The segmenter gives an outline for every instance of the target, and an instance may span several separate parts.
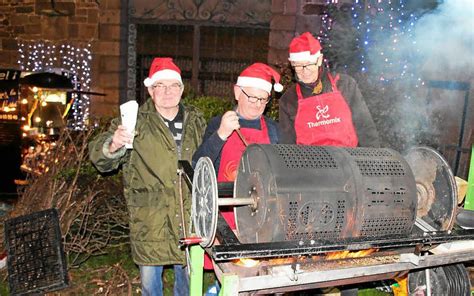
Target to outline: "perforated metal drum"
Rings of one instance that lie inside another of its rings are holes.
[[[250,145],[243,154],[234,187],[234,196],[239,198],[254,197],[257,201],[257,205],[234,208],[240,242],[255,243],[307,239],[325,239],[330,240],[353,237],[381,237],[387,235],[409,235],[416,219],[417,193],[414,176],[408,164],[398,152],[390,149],[323,147],[294,145]]]

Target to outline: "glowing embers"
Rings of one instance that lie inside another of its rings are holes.
[[[248,258],[243,258],[235,260],[234,259],[233,263],[239,266],[246,267],[250,268],[259,265],[260,262],[261,261]]]
[[[372,248],[363,250],[355,251],[349,251],[349,250],[334,252],[330,252],[326,254],[325,259],[328,260],[344,259],[349,258],[357,258],[366,257],[378,251],[378,249]]]

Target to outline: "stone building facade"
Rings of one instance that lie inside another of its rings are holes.
[[[0,68],[20,69],[19,41],[46,41],[56,44],[70,44],[76,46],[90,45],[92,58],[90,90],[107,96],[91,96],[90,113],[92,117],[99,117],[117,115],[119,103],[132,99],[142,100],[144,96],[142,81],[146,75],[153,55],[172,56],[183,70],[184,81],[201,93],[226,91],[245,65],[259,61],[275,65],[286,64],[288,44],[295,35],[307,31],[318,34],[322,25],[322,16],[327,5],[328,0],[184,0],[180,1],[168,0],[0,0]],[[449,129],[444,129],[436,139],[445,144],[450,159],[458,158],[456,162],[461,164],[460,171],[467,172],[467,159],[473,139],[474,111],[472,77],[470,70],[453,73],[449,75],[442,71],[430,71],[430,75],[424,75],[433,81],[443,80],[461,81],[468,89],[459,91],[457,97],[449,100],[455,108],[452,112],[445,108],[439,112],[440,122],[452,125]],[[436,102],[445,102],[443,90],[434,88],[425,103],[434,106]],[[333,0],[337,6],[352,5],[352,0]],[[381,129],[384,123],[383,112],[379,113]],[[385,98],[374,98],[379,101]]]
[[[273,64],[285,63],[287,59],[287,46],[295,34],[309,30],[318,33],[321,20],[321,9],[325,4],[326,0],[306,0],[218,1],[213,0],[192,1],[99,0],[3,0],[0,4],[0,49],[1,55],[0,68],[19,69],[19,42],[23,40],[28,41],[48,41],[54,44],[91,45],[92,58],[91,81],[91,91],[108,94],[104,96],[92,96],[90,110],[92,116],[108,116],[117,113],[119,102],[132,99],[140,84],[136,82],[139,77],[137,67],[136,55],[137,47],[144,46],[137,43],[137,26],[145,25],[158,26],[162,25],[191,26],[195,32],[189,36],[196,39],[195,27],[202,27],[198,35],[206,37],[206,27],[240,28],[244,30],[255,28],[263,30],[256,38],[263,39],[266,51],[264,61]],[[197,73],[191,73],[190,81],[196,85]],[[190,61],[191,70],[195,72],[198,61]]]
[[[107,96],[94,96],[91,105],[92,114],[100,114],[111,115],[112,110],[117,109],[117,101],[120,91],[120,79],[123,68],[121,61],[123,54],[121,49],[122,5],[121,0],[100,0],[56,1],[53,8],[50,0],[2,0],[0,4],[0,49],[1,55],[0,68],[20,69],[18,45],[19,41],[47,41],[53,44],[68,44],[79,46],[87,44],[91,44],[92,59],[91,80],[91,90],[107,94]]]

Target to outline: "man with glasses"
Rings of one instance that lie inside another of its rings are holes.
[[[184,236],[183,229],[188,223],[190,215],[190,199],[188,190],[183,186],[184,196],[180,195],[179,183],[177,172],[179,159],[191,161],[193,154],[201,142],[205,127],[205,122],[201,114],[194,108],[181,104],[183,85],[179,69],[170,58],[154,58],[148,77],[143,81],[151,97],[138,110],[135,132],[131,133],[121,124],[119,119],[114,119],[108,131],[101,134],[89,144],[90,159],[101,172],[108,172],[123,168],[124,186],[124,194],[127,202],[130,218],[130,232],[132,257],[140,270],[142,295],[163,295],[162,274],[164,265],[173,265],[175,275],[174,295],[189,295],[189,283],[187,273],[183,267],[185,263],[185,255],[178,245],[179,239]],[[133,142],[133,149],[126,149],[125,145]]]
[[[219,182],[229,182],[234,181],[240,159],[247,145],[252,143],[273,144],[279,142],[279,133],[277,124],[263,114],[269,100],[272,89],[272,77],[275,82],[273,87],[275,91],[280,91],[284,88],[279,83],[280,75],[268,65],[260,63],[255,63],[243,70],[234,86],[234,95],[237,105],[235,109],[227,112],[223,115],[212,118],[209,123],[205,132],[203,142],[193,156],[194,164],[201,157],[205,156],[210,157],[218,174],[217,178]],[[235,230],[235,223],[232,210],[223,210],[223,215],[231,228]]]
[[[289,60],[295,72],[296,83],[286,91],[279,101],[279,120],[281,132],[281,143],[294,143],[308,145],[321,145],[355,147],[359,146],[368,147],[380,147],[378,133],[370,113],[355,80],[350,76],[342,74],[333,76],[323,65],[323,56],[321,52],[322,48],[318,40],[308,32],[292,39],[289,48]]]
[[[216,171],[218,182],[231,182],[235,180],[240,159],[248,144],[257,143],[263,144],[278,143],[279,139],[279,133],[277,123],[262,114],[271,99],[270,95],[272,91],[272,79],[276,82],[273,86],[274,91],[282,92],[283,87],[279,82],[280,76],[275,70],[263,63],[254,63],[241,72],[234,87],[234,97],[237,104],[234,110],[228,111],[221,116],[214,117],[209,122],[204,135],[203,142],[193,156],[193,165],[195,165],[199,158],[206,156],[212,160]],[[221,212],[231,229],[236,229],[235,221],[232,208],[219,207]],[[218,295],[219,287],[217,283],[210,286],[204,295]],[[203,267],[208,270],[213,270],[212,261],[206,253]]]

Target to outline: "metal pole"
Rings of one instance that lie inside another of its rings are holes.
[[[465,125],[467,116],[467,112],[469,100],[470,84],[468,83],[466,84],[462,84],[463,87],[464,85],[465,94],[461,120],[460,127],[460,131],[458,143],[458,146],[456,150],[456,157],[455,161],[454,174],[458,175],[459,174],[458,169],[459,171],[459,164],[461,157],[464,135]]]
[[[219,296],[233,296],[238,295],[239,289],[239,276],[236,274],[224,274],[222,278],[222,287],[220,291]]]
[[[248,145],[248,144],[245,138],[240,131],[240,129],[237,129],[235,130],[237,134],[243,143],[246,148]]]
[[[474,144],[472,147],[469,171],[468,180],[468,188],[465,200],[464,209],[469,210],[474,210]]]
[[[200,52],[200,25],[194,25],[193,36],[193,48],[192,69],[192,73],[191,82],[193,89],[196,93],[200,93],[199,86],[199,80],[198,76],[199,74]]]
[[[199,245],[195,245],[190,247],[190,256],[191,262],[190,271],[190,296],[202,296],[203,277],[204,257],[204,249]]]
[[[425,274],[426,282],[427,292],[426,296],[431,296],[431,292],[430,275],[430,269],[426,268],[428,269],[425,269]]]
[[[219,198],[218,201],[218,205],[221,206],[233,206],[250,205],[254,205],[255,203],[255,199],[253,198]]]

